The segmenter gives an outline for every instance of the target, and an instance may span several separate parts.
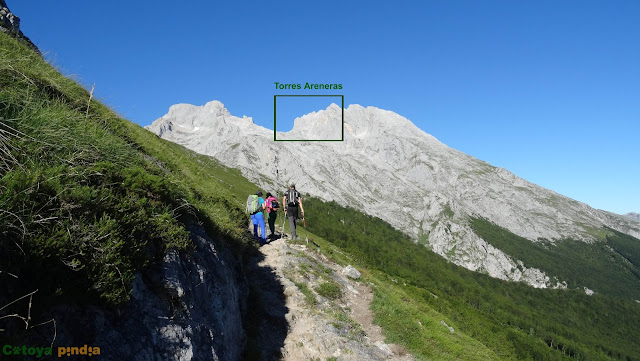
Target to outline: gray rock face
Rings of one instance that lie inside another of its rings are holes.
[[[18,33],[20,32],[19,26],[20,24],[20,19],[9,10],[4,0],[0,0],[0,24],[6,29]]]
[[[554,240],[570,238],[591,242],[595,239],[592,230],[607,226],[640,237],[640,223],[615,214],[598,210],[526,181],[504,169],[496,167],[448,147],[398,114],[373,107],[350,105],[344,112],[345,142],[273,142],[273,131],[254,124],[250,117],[233,117],[220,101],[212,101],[203,106],[180,104],[172,106],[166,115],[156,120],[148,129],[163,138],[183,145],[197,152],[213,156],[229,167],[239,168],[245,176],[268,191],[281,193],[292,182],[302,192],[358,209],[383,219],[450,260],[471,270],[481,271],[497,278],[525,282],[536,287],[550,287],[558,284],[539,270],[524,267],[521,262],[512,259],[476,235],[469,225],[469,216],[482,217],[518,235],[535,242],[540,239]],[[333,124],[341,122],[341,107],[333,106],[297,119],[291,132],[278,134],[278,139],[305,134],[309,138],[327,135]]]
[[[116,313],[98,308],[81,309],[65,306],[55,312],[58,327],[56,345],[98,345],[101,349],[101,354],[112,360],[185,360],[238,360],[242,358],[246,340],[242,319],[245,313],[248,290],[247,282],[237,262],[229,251],[218,248],[200,226],[194,226],[191,233],[197,249],[190,255],[181,255],[176,252],[169,252],[160,266],[137,276],[134,281],[131,299],[123,309]]]
[[[358,279],[361,277],[361,273],[355,268],[350,265],[349,265],[343,269],[342,274],[352,279]]]
[[[625,216],[629,218],[640,222],[640,213],[631,212],[624,215]]]
[[[11,12],[7,6],[5,0],[0,0],[0,31],[7,33],[25,42],[36,52],[41,55],[40,51],[30,39],[24,35],[20,29],[20,18]]]

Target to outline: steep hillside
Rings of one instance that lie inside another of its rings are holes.
[[[588,243],[604,241],[603,226],[638,237],[640,233],[640,223],[611,213],[600,211],[519,178],[504,169],[497,168],[446,146],[399,115],[378,108],[353,105],[344,110],[345,142],[273,142],[272,131],[256,125],[247,117],[240,118],[232,116],[219,101],[212,101],[203,106],[181,104],[172,106],[167,114],[147,128],[162,137],[204,154],[212,155],[228,166],[239,167],[244,175],[265,187],[295,183],[300,190],[325,200],[334,200],[344,206],[356,208],[383,219],[446,258],[471,270],[485,272],[496,278],[523,281],[536,287],[557,287],[564,281],[558,274],[551,274],[504,252],[488,239],[483,238],[475,231],[470,219],[481,218],[533,243],[544,241],[552,243],[567,239]],[[334,124],[341,123],[341,109],[333,104],[327,109],[298,118],[289,136],[299,138],[303,134],[310,138],[321,137],[329,120]]]
[[[140,127],[122,119],[91,97],[85,89],[61,75],[32,50],[6,34],[0,35],[0,232],[0,344],[36,346],[99,346],[114,359],[130,359],[133,351],[142,357],[208,354],[211,359],[238,360],[245,351],[247,335],[244,325],[249,291],[243,270],[242,256],[253,249],[253,241],[246,233],[247,217],[239,200],[257,188],[235,171],[172,143],[161,140]]]

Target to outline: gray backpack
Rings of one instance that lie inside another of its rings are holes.
[[[250,195],[247,200],[246,207],[246,211],[251,215],[255,214],[262,211],[264,209],[263,208],[259,201],[259,197],[256,195]]]
[[[293,207],[297,207],[299,202],[298,201],[298,197],[299,199],[300,195],[298,191],[294,189],[290,189],[286,192],[287,204],[287,205]]]

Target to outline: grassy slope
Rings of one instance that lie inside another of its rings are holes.
[[[38,289],[37,304],[47,304],[67,297],[75,301],[117,305],[127,300],[133,275],[140,268],[158,259],[169,246],[187,250],[190,244],[186,224],[194,220],[202,222],[212,235],[221,235],[240,253],[251,243],[244,232],[247,219],[242,202],[246,195],[255,191],[256,186],[240,176],[239,172],[222,166],[213,160],[161,139],[140,127],[121,118],[95,100],[87,107],[89,95],[85,89],[61,75],[32,51],[5,34],[0,34],[0,226],[0,257],[5,260],[0,268],[0,287],[3,295],[13,297]]]

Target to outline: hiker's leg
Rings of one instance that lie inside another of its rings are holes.
[[[260,212],[256,214],[258,223],[260,227],[262,243],[266,243],[266,230],[264,218],[262,213]]]
[[[272,237],[275,233],[275,224],[277,216],[277,212],[273,211],[269,213],[269,217],[268,220],[269,226],[271,233]]]
[[[256,216],[255,214],[250,216],[253,226],[253,231],[254,237],[258,238],[258,221]]]
[[[296,238],[296,218],[298,218],[294,215],[289,215],[288,217],[290,228],[292,240]]]

